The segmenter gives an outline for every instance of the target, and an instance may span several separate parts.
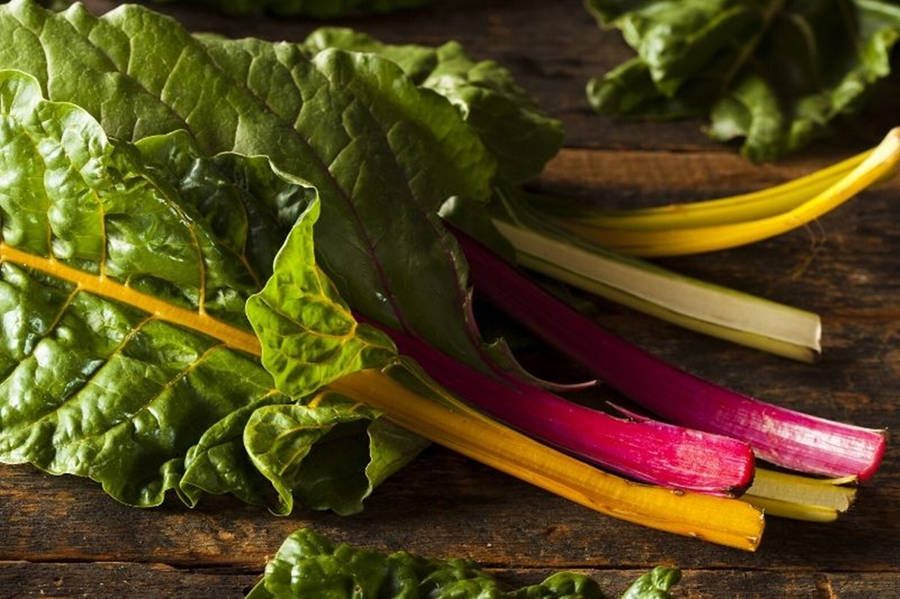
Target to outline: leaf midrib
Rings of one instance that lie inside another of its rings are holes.
[[[34,255],[11,246],[4,242],[0,242],[0,262],[11,262],[71,283],[79,290],[119,302],[136,308],[152,315],[157,319],[190,329],[219,340],[226,346],[256,356],[262,355],[259,341],[253,333],[226,323],[209,315],[204,311],[187,309],[150,295],[118,282],[106,276],[91,273],[71,267],[55,259]]]

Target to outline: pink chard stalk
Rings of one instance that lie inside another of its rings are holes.
[[[680,370],[608,332],[541,289],[480,244],[461,232],[456,233],[466,255],[473,283],[478,291],[551,345],[584,365],[605,382],[634,401],[666,419],[681,425],[737,439],[749,444],[758,457],[790,469],[833,477],[854,476],[865,482],[878,468],[884,454],[885,440],[884,432],[826,420],[777,406],[737,393]]]
[[[455,360],[417,339],[390,329],[385,329],[403,353],[412,357],[439,383],[468,402],[525,433],[632,478],[667,487],[719,495],[735,496],[743,493],[753,480],[754,458],[749,445],[730,438],[650,420],[637,422],[618,418],[571,402],[529,384],[492,378]]]

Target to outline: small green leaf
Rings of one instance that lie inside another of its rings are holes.
[[[621,599],[668,599],[671,597],[669,590],[681,580],[681,571],[677,568],[672,568],[661,566],[657,566],[647,573],[638,578],[621,597]]]
[[[295,397],[302,397],[345,374],[369,367],[377,367],[395,355],[396,350],[389,338],[371,326],[357,324],[349,308],[328,279],[315,263],[312,229],[318,214],[318,204],[313,204],[297,221],[274,262],[273,274],[260,292],[249,298],[246,305],[247,315],[262,345],[262,363],[275,379],[277,387],[283,392]]]
[[[280,498],[276,513],[284,516],[292,511],[295,496],[305,506],[315,509],[331,509],[340,514],[352,514],[362,510],[362,502],[380,482],[405,465],[427,445],[426,441],[399,429],[379,418],[378,412],[333,393],[325,393],[308,405],[273,405],[255,410],[244,430],[244,443],[252,461],[259,471],[271,481]]]
[[[219,495],[230,493],[246,503],[261,504],[269,503],[267,495],[269,488],[266,477],[257,470],[244,446],[243,434],[249,419],[259,408],[287,401],[285,396],[276,393],[264,396],[255,402],[233,411],[207,429],[195,444],[186,451],[184,472],[177,490],[186,504],[195,507],[204,493]]]

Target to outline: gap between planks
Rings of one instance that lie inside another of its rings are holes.
[[[35,559],[21,560],[0,560],[0,569],[19,566],[59,567],[74,566],[133,566],[177,572],[217,575],[235,575],[262,574],[266,563],[257,566],[249,565],[223,565],[219,563],[110,560],[86,559],[66,559],[57,557],[46,560]],[[478,568],[491,574],[510,573],[548,573],[560,571],[601,572],[645,572],[655,566],[647,564],[619,564],[601,565],[578,562],[546,564],[541,565],[512,563],[506,564],[480,561],[475,563]],[[732,573],[811,574],[819,574],[900,575],[900,565],[894,569],[877,569],[833,568],[823,569],[796,567],[774,568],[739,566],[716,566],[680,568],[683,573],[715,573],[728,572]],[[274,556],[274,550],[272,556],[267,556],[266,561]],[[427,556],[441,559],[441,556]],[[664,563],[656,565],[673,565]]]

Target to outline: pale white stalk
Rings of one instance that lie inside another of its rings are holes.
[[[813,361],[820,351],[821,323],[819,317],[813,313],[678,274],[640,260],[622,256],[585,242],[559,238],[550,231],[540,231],[508,219],[494,217],[494,225],[516,250],[517,261],[520,265],[634,309],[689,329],[775,354],[807,362]]]
[[[856,498],[857,490],[855,485],[856,477],[847,477],[836,479],[820,479],[757,468],[753,484],[742,499],[755,506],[762,509],[769,515],[801,520],[820,522],[831,522],[848,510]]]

